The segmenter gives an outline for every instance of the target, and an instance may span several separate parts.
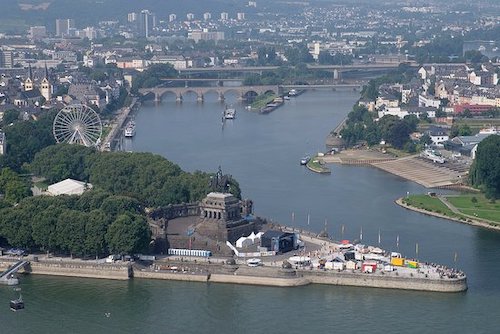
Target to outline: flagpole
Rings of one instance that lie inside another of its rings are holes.
[[[381,233],[379,228],[378,235],[378,244],[380,247],[381,241]]]
[[[398,252],[399,250],[399,234],[398,234],[396,240],[396,244]]]
[[[307,224],[309,227],[310,223],[310,214],[308,214],[307,217]]]
[[[363,231],[361,226],[360,233],[360,243],[363,239]]]

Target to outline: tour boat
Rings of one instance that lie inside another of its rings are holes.
[[[124,131],[124,136],[129,138],[135,136],[135,122],[131,121],[127,124],[127,125]]]
[[[235,109],[231,107],[229,109],[226,105],[226,109],[224,111],[224,119],[234,119],[235,117],[236,110]]]

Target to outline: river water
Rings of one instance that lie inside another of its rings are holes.
[[[11,288],[0,286],[0,322],[9,333],[245,333],[267,332],[282,333],[323,333],[340,331],[382,333],[497,333],[500,325],[498,302],[500,295],[500,233],[485,230],[407,211],[394,204],[395,199],[406,194],[427,192],[425,188],[373,168],[332,165],[332,175],[315,175],[298,164],[301,157],[324,149],[324,140],[327,133],[338,124],[358,97],[356,92],[311,91],[293,99],[269,115],[261,115],[246,111],[230,94],[227,101],[237,107],[237,118],[222,125],[221,116],[223,108],[214,95],[206,96],[204,104],[197,104],[194,96],[185,96],[184,104],[176,104],[172,96],[167,96],[161,105],[144,105],[136,116],[137,132],[136,137],[123,143],[127,150],[152,152],[163,155],[189,171],[199,170],[215,172],[220,165],[225,173],[231,174],[239,181],[244,197],[253,199],[256,213],[280,222],[318,232],[325,228],[336,239],[356,239],[363,228],[363,242],[376,245],[380,231],[382,248],[396,250],[396,239],[399,234],[399,251],[408,256],[415,257],[415,243],[419,245],[419,259],[457,267],[467,272],[469,289],[466,293],[449,294],[315,285],[295,288],[280,288],[147,280],[113,281],[35,276],[23,277],[21,285],[27,309],[16,313],[8,311],[8,300],[16,296]]]

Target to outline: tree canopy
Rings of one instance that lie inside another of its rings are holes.
[[[471,167],[469,175],[470,175],[470,180],[473,185],[482,189],[485,193],[487,197],[495,199],[500,198],[500,135],[490,135],[479,143],[476,154],[476,157]]]
[[[37,154],[30,166],[32,173],[44,177],[51,183],[60,181],[68,177],[92,183],[95,188],[116,195],[121,195],[134,198],[143,206],[152,207],[201,200],[210,190],[210,174],[201,172],[187,173],[181,170],[179,166],[158,155],[146,153],[109,152],[103,153],[82,146],[63,144],[48,147]],[[238,183],[233,179],[230,191],[240,199],[241,193]]]

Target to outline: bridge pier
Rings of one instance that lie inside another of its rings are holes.
[[[160,94],[155,92],[155,97],[154,102],[156,103],[160,103],[161,101],[161,96]]]
[[[201,93],[197,95],[197,102],[199,103],[203,103],[204,101],[204,95]]]
[[[176,102],[178,103],[182,103],[183,98],[182,95],[183,94],[178,93],[180,94],[176,95]]]
[[[223,102],[225,101],[225,97],[223,93],[221,92],[219,92],[218,97],[218,101]]]
[[[334,82],[339,81],[343,80],[342,79],[341,71],[338,69],[334,69],[333,76],[333,78]]]

